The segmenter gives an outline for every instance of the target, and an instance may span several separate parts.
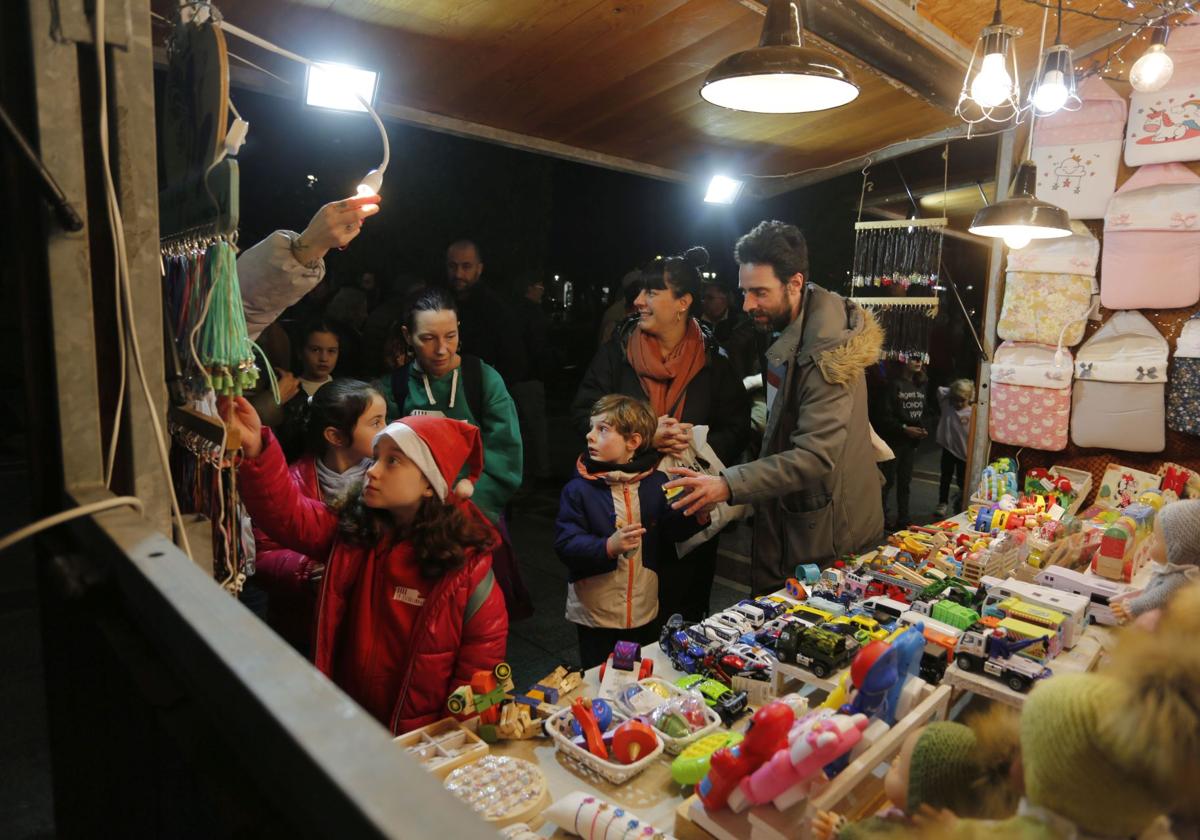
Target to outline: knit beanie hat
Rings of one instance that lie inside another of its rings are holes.
[[[1164,505],[1157,515],[1165,544],[1168,563],[1179,565],[1200,565],[1200,500],[1185,500]]]
[[[905,813],[914,815],[923,803],[936,808],[946,808],[961,814],[974,793],[972,783],[983,773],[977,758],[978,752],[975,733],[967,726],[956,722],[938,722],[928,725],[918,738],[913,750],[909,767],[908,790]]]
[[[402,452],[417,465],[439,499],[448,500],[451,487],[459,498],[469,498],[482,471],[484,458],[479,429],[474,426],[459,420],[422,415],[415,415],[393,422],[375,436],[373,446],[385,435],[395,442]],[[464,466],[470,468],[467,477],[455,483]]]
[[[1058,675],[1037,684],[1030,694],[1022,710],[1020,726],[1026,797],[1030,803],[1047,809],[1073,822],[1083,832],[1108,836],[1133,836],[1141,833],[1161,812],[1162,792],[1156,793],[1140,771],[1119,758],[1107,730],[1112,715],[1137,715],[1140,711],[1122,703],[1122,682],[1102,673]],[[1153,744],[1146,743],[1145,750],[1153,750]]]

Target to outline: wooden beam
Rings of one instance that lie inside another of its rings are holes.
[[[834,52],[857,60],[901,89],[949,113],[953,112],[958,100],[963,72],[969,63],[971,51],[897,0],[803,0],[802,7],[804,29]],[[737,0],[740,4],[761,14],[765,13],[766,0]]]
[[[963,123],[917,138],[905,140],[890,144],[872,152],[850,158],[834,165],[799,171],[777,179],[760,179],[755,182],[762,197],[774,197],[794,190],[801,189],[862,168],[866,163],[875,164],[903,156],[951,141],[967,137],[969,126]]]
[[[443,133],[492,143],[523,151],[527,151],[608,169],[675,183],[695,183],[699,176],[533,136],[510,131],[394,103],[379,103],[376,107],[381,117]],[[299,100],[302,94],[301,86],[232,58],[230,64],[230,86],[292,100]],[[155,68],[162,69],[166,67],[165,47],[154,47]]]

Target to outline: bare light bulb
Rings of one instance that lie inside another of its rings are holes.
[[[1046,72],[1033,97],[1034,106],[1040,114],[1047,115],[1055,113],[1064,106],[1070,94],[1066,84],[1065,76],[1061,71],[1051,70]]]
[[[1005,53],[994,52],[984,56],[980,69],[971,83],[971,98],[982,108],[992,108],[1000,105],[1010,98],[1012,89],[1012,80],[1005,66]]]
[[[1012,250],[1019,250],[1027,246],[1031,242],[1031,237],[1024,233],[1010,233],[1003,237],[1006,246]]]
[[[1153,92],[1162,89],[1170,80],[1173,74],[1174,64],[1171,58],[1166,52],[1165,45],[1160,43],[1153,43],[1139,59],[1132,66],[1129,77],[1132,87],[1139,92]]]

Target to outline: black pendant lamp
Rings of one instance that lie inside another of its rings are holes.
[[[1025,160],[1019,167],[1010,197],[983,208],[977,212],[969,229],[971,233],[982,236],[1000,238],[1012,249],[1022,248],[1034,239],[1060,238],[1072,235],[1069,215],[1066,210],[1038,199],[1035,195],[1037,173],[1036,164],[1031,160]]]
[[[719,62],[708,74],[700,90],[701,96],[711,103],[735,110],[763,113],[795,113],[821,111],[847,104],[858,96],[859,90],[846,67],[829,53],[803,45],[800,0],[770,0],[758,47],[731,55]]]

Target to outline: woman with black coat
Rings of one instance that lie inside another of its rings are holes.
[[[712,336],[697,319],[701,279],[699,269],[708,263],[707,250],[696,246],[682,256],[656,260],[644,273],[644,288],[635,302],[638,315],[622,323],[613,337],[599,348],[581,383],[572,406],[573,421],[583,434],[589,427],[589,408],[603,395],[618,393],[648,401],[660,421],[653,445],[664,456],[686,452],[694,425],[709,426],[708,443],[727,466],[739,462],[750,435],[750,401],[740,378]],[[694,622],[707,615],[716,562],[718,536],[713,538],[679,559],[672,544],[663,543],[659,563],[659,627],[675,612]]]

